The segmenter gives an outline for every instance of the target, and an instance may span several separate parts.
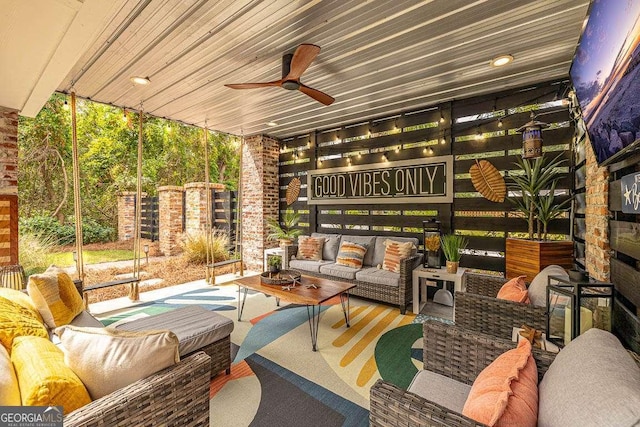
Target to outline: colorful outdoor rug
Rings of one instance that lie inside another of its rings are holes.
[[[241,323],[237,321],[237,285],[225,285],[213,287],[205,285],[201,288],[163,298],[114,313],[108,313],[101,319],[105,325],[122,322],[191,304],[199,304],[234,320],[235,328],[231,338],[235,355],[231,375],[218,375],[211,383],[211,426],[368,426],[369,388],[379,377],[406,388],[422,363],[422,325],[414,322],[415,315],[401,315],[398,309],[351,297],[351,328],[346,328],[341,306],[338,299],[322,307],[317,352],[312,351],[306,307],[282,303],[282,307],[277,307],[275,299],[258,293],[250,293],[247,298]]]

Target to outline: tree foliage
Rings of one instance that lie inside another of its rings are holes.
[[[77,128],[82,206],[83,216],[102,224],[115,226],[117,219],[117,193],[121,191],[134,191],[136,186],[137,150],[139,114],[135,112],[84,100],[77,100]],[[19,170],[18,183],[20,216],[48,215],[57,217],[60,223],[73,216],[73,199],[71,129],[71,113],[65,106],[66,95],[54,94],[35,119],[20,117],[18,142],[19,150]],[[182,185],[188,182],[205,181],[203,129],[145,115],[143,126],[143,144],[142,177],[143,191],[150,195],[157,195],[157,187],[167,185]],[[230,189],[236,189],[239,169],[239,139],[235,136],[209,131],[210,181],[223,183]]]

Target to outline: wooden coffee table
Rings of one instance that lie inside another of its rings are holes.
[[[307,276],[302,275],[300,284],[283,286],[279,285],[266,285],[261,282],[260,275],[239,278],[234,281],[238,286],[239,294],[242,294],[242,300],[238,312],[238,321],[240,321],[249,289],[275,297],[277,302],[281,299],[296,304],[306,305],[311,336],[312,350],[317,352],[317,341],[320,313],[320,304],[334,297],[339,295],[347,327],[350,327],[349,316],[349,290],[355,288],[355,284]],[[244,292],[240,291],[244,288]]]

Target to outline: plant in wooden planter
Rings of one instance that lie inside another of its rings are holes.
[[[558,203],[555,193],[556,186],[561,176],[557,169],[566,162],[561,154],[547,163],[543,156],[534,160],[518,159],[517,163],[522,170],[522,174],[510,176],[513,183],[510,187],[511,191],[519,193],[520,197],[514,197],[510,198],[518,210],[523,213],[528,225],[528,239],[508,238],[506,242],[506,277],[511,278],[526,274],[528,282],[532,280],[538,272],[548,265],[555,264],[560,265],[565,268],[573,268],[573,243],[569,241],[548,241],[548,227],[550,222],[565,212],[571,200],[570,198]]]
[[[282,247],[292,244],[295,239],[302,234],[302,230],[295,228],[299,223],[301,216],[291,209],[287,209],[282,218],[282,223],[277,219],[271,219],[267,220],[267,225],[271,233],[267,235],[267,239],[273,241],[279,241],[281,247]]]

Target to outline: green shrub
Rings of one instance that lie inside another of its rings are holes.
[[[206,264],[206,234],[203,230],[195,233],[184,233],[181,244],[183,251],[183,255],[188,262],[198,264]],[[214,262],[230,259],[230,254],[228,249],[229,243],[229,238],[226,232],[218,230],[213,230],[211,234],[211,248]]]
[[[39,236],[57,245],[70,245],[75,243],[75,224],[72,222],[62,225],[57,219],[50,216],[41,215],[25,218],[20,218],[19,223],[20,234],[30,234]],[[103,225],[92,219],[83,219],[83,244],[113,241],[116,236],[116,230],[112,227]]]
[[[44,272],[48,266],[47,256],[55,245],[49,238],[27,233],[21,233],[19,236],[19,262],[23,267],[27,276],[39,273]]]

